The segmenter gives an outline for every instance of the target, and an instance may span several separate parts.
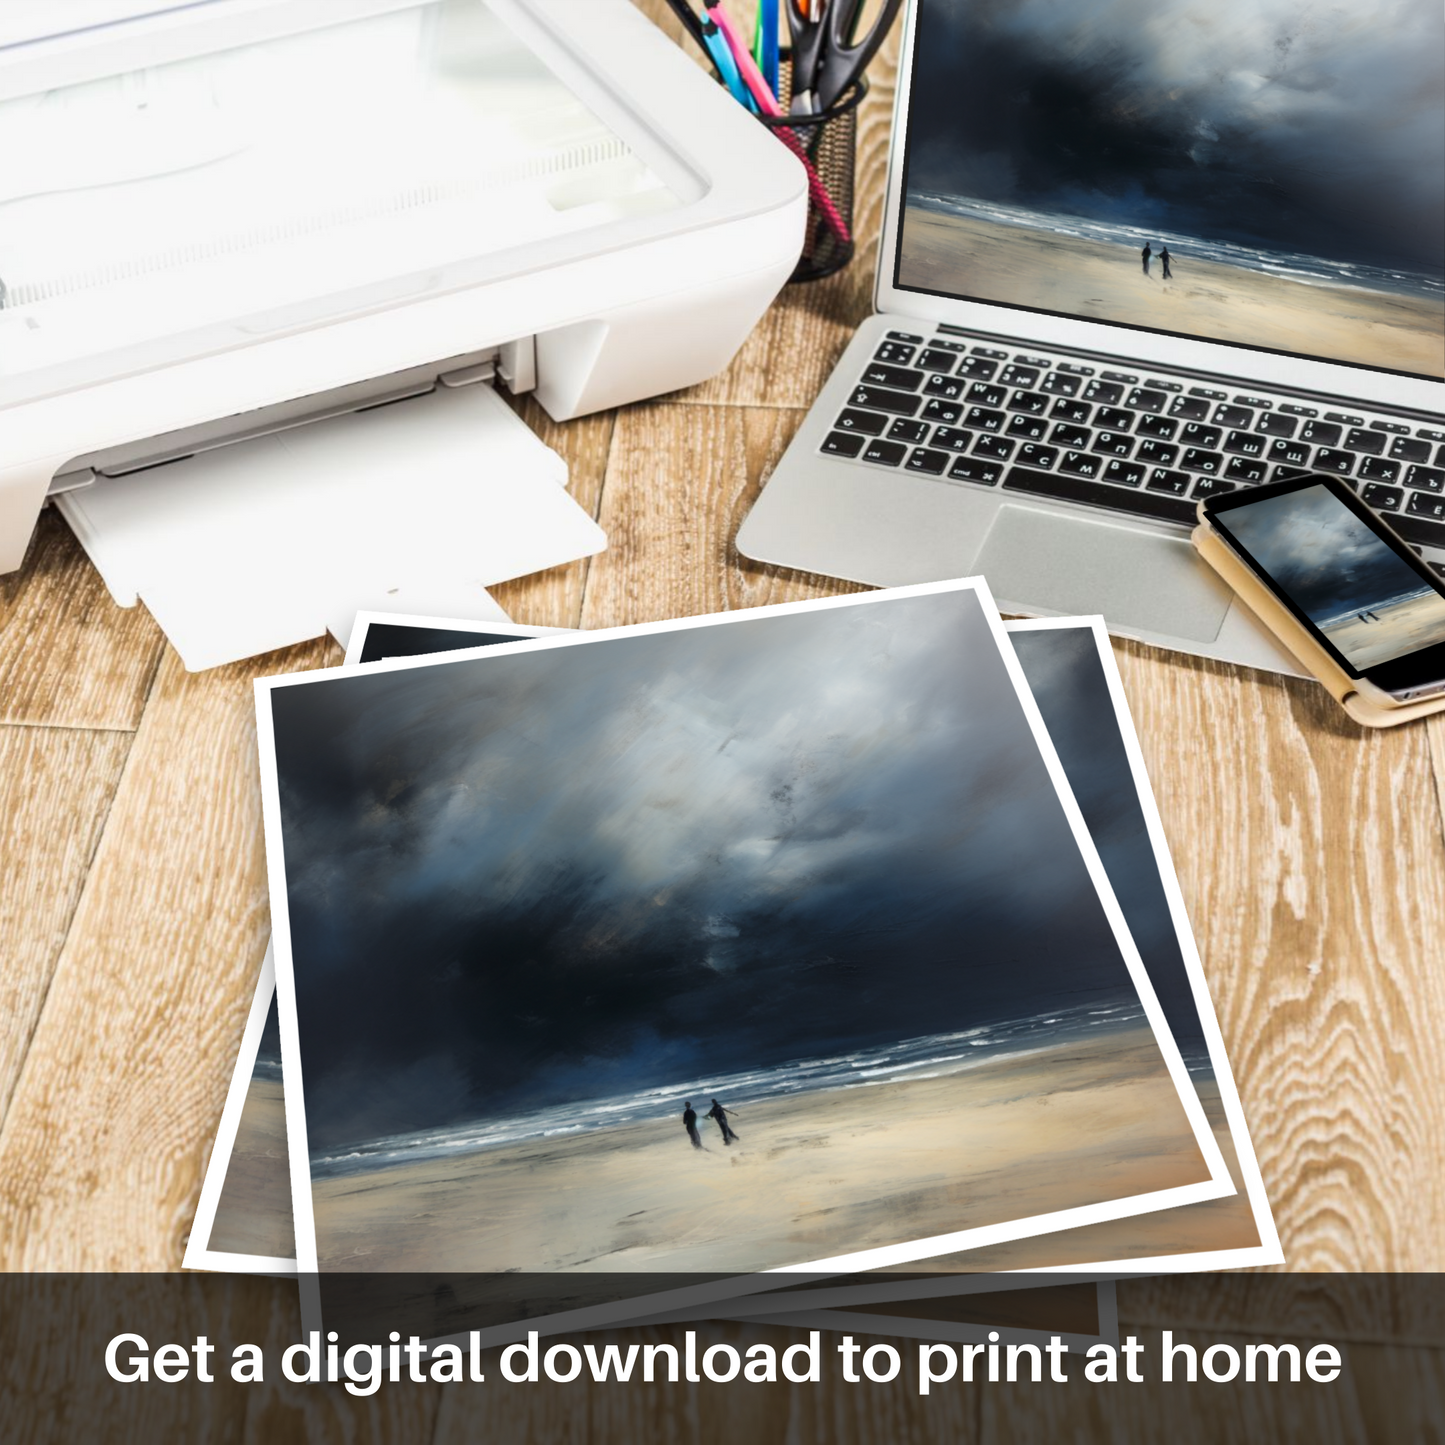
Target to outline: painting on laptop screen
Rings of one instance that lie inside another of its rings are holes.
[[[918,19],[909,107],[904,207],[894,282],[901,287],[1431,377],[1445,376],[1445,18],[1438,0],[1376,0],[1317,6],[1300,0],[923,0]]]

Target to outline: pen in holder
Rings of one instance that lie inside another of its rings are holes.
[[[802,254],[789,281],[800,282],[818,280],[843,268],[854,256],[853,221],[854,175],[858,108],[868,89],[866,77],[859,77],[832,106],[821,113],[757,117],[810,168],[807,229]],[[791,70],[786,52],[781,58],[779,79],[781,104],[787,109]]]

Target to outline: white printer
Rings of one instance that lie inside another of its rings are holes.
[[[723,369],[790,273],[801,247],[808,191],[800,163],[626,0],[11,0],[0,17],[0,573],[18,567],[46,496],[72,499],[74,525],[87,495],[121,498],[170,462],[199,468],[185,495],[209,496],[220,453],[319,424],[341,447],[381,403],[463,392],[501,380],[512,392],[529,391],[559,421],[688,385]],[[423,456],[391,493],[371,487],[364,524],[389,545],[424,552],[401,567],[437,567],[425,529],[395,542],[422,505],[445,518],[473,480]],[[93,550],[119,601],[146,595],[146,578],[113,576]],[[287,525],[284,488],[257,486],[255,506],[273,505],[277,531]],[[238,515],[238,469],[230,466],[218,525]],[[481,436],[497,424],[476,409]],[[154,497],[136,516],[157,519]]]

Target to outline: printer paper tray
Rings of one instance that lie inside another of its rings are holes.
[[[484,619],[498,616],[486,586],[592,554],[606,546],[603,531],[565,492],[566,467],[485,384],[453,388],[241,442],[62,494],[54,498],[120,605],[144,600],[190,670],[209,668],[331,632],[345,644],[355,612],[363,608]]]

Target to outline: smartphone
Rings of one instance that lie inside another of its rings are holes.
[[[1212,497],[1201,503],[1200,516],[1350,677],[1400,703],[1445,692],[1445,583],[1337,476],[1308,475]]]

